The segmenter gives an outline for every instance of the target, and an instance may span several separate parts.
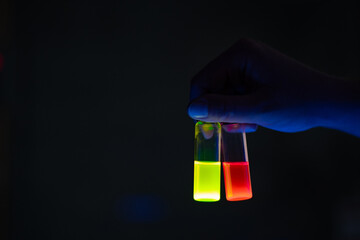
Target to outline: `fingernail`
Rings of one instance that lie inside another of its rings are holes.
[[[200,118],[204,118],[208,117],[208,105],[206,101],[204,100],[200,100],[192,103],[191,104],[188,109],[188,113],[190,116],[191,117],[196,119]]]

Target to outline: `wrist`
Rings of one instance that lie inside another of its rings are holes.
[[[324,86],[324,94],[321,94],[322,98],[319,105],[320,126],[331,128],[343,131],[360,137],[360,86],[359,82],[351,81],[343,79],[331,77],[327,77],[327,79],[323,86]]]

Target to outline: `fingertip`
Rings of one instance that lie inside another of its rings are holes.
[[[188,114],[191,118],[200,120],[208,117],[208,104],[206,100],[205,99],[201,99],[193,102],[188,106]]]

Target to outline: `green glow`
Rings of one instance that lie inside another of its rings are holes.
[[[194,200],[204,202],[214,202],[220,200],[220,183],[221,163],[219,162],[199,161],[195,161],[194,166]]]

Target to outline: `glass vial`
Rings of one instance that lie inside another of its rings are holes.
[[[221,125],[218,123],[209,123],[198,121],[195,126],[194,169],[194,189],[193,196],[194,200],[204,202],[212,202],[220,200],[220,186],[221,178],[220,180],[221,171],[220,152],[221,130]]]
[[[223,164],[224,177],[226,197],[227,201],[239,201],[248,199],[252,198],[252,191],[249,167],[246,138],[246,135],[242,128],[241,124],[222,124],[222,136]]]

